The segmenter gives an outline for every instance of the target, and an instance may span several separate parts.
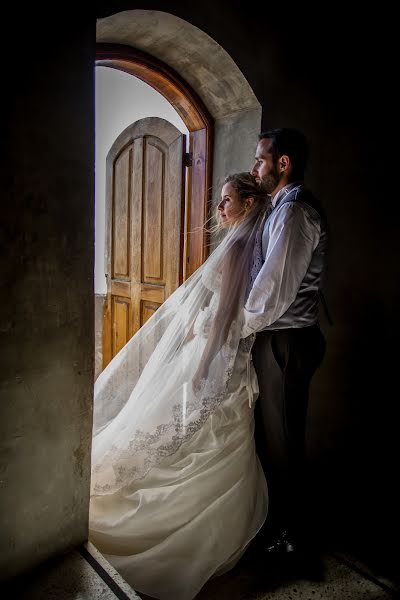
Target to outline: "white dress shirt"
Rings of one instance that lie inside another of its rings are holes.
[[[316,211],[300,201],[282,201],[289,192],[304,187],[298,183],[291,183],[281,189],[272,201],[274,209],[266,223],[262,237],[262,246],[264,262],[250,291],[244,310],[245,321],[242,331],[243,338],[255,332],[270,329],[296,328],[314,325],[318,320],[318,294],[325,260],[326,246],[326,232]]]

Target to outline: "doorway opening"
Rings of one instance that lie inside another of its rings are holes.
[[[176,72],[150,55],[122,45],[98,44],[96,56],[96,265],[95,288],[96,298],[95,365],[96,377],[133,335],[176,288],[201,265],[207,255],[207,242],[203,226],[208,213],[211,170],[212,119],[202,102]]]

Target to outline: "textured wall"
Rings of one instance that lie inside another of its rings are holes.
[[[257,137],[260,130],[261,122],[261,112],[259,107],[248,111],[240,111],[215,121],[215,131],[213,165],[213,206],[219,200],[219,196],[224,178],[229,174],[242,171],[249,171],[254,162],[254,158],[257,142]]]
[[[154,10],[131,10],[118,13],[104,19],[99,19],[97,25],[97,41],[104,43],[116,43],[130,45],[147,52],[166,63],[181,75],[197,93],[204,102],[212,116],[217,119],[238,111],[238,104],[242,110],[250,110],[259,106],[253,91],[235,63],[231,59],[223,47],[203,31],[190,23],[171,14]]]
[[[21,59],[29,57],[21,71],[12,64],[4,76],[9,88],[2,100],[7,103],[2,112],[8,119],[1,138],[7,151],[1,162],[2,187],[0,329],[1,334],[0,431],[1,479],[0,522],[0,576],[9,577],[44,560],[49,556],[79,543],[87,538],[87,522],[93,374],[93,256],[94,187],[93,48],[93,21],[68,22],[68,29],[74,31],[74,45],[70,44],[69,33],[49,28],[32,14],[27,17],[19,32],[25,42],[21,47]]]

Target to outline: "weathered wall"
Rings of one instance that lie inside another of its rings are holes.
[[[0,327],[1,335],[0,426],[1,486],[0,515],[0,578],[9,577],[85,540],[87,536],[87,521],[93,374],[93,333],[94,175],[93,54],[94,20],[69,21],[64,15],[66,30],[74,32],[74,44],[70,43],[70,34],[55,23],[49,25],[30,13],[17,29],[21,47],[13,40],[13,62],[7,61],[4,67],[2,116],[6,118],[1,137],[5,152],[1,162],[2,189]]]
[[[203,30],[193,26],[190,20],[182,20],[175,11],[176,16],[164,11],[134,9],[120,12],[103,19],[99,19],[97,25],[97,41],[101,43],[115,43],[133,46],[150,53],[167,64],[180,74],[183,78],[196,92],[204,102],[212,116],[217,119],[236,112],[240,103],[241,110],[250,110],[260,106],[254,93],[237,66],[217,41],[208,35]]]
[[[254,157],[257,144],[257,137],[261,126],[260,111],[259,107],[254,109],[238,112],[216,120],[215,125],[215,132],[213,166],[213,192],[212,196],[214,208],[220,199],[219,196],[222,186],[224,178],[229,174],[241,171],[248,171],[254,162]]]

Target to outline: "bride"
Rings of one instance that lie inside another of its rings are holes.
[[[95,391],[89,538],[135,590],[161,600],[192,600],[208,579],[233,567],[266,519],[268,500],[266,481],[255,451],[253,435],[253,405],[258,393],[257,379],[251,361],[251,348],[254,336],[239,340],[255,238],[266,204],[253,177],[246,172],[226,177],[217,211],[218,226],[226,230],[224,239],[205,262],[158,310],[115,357],[96,381]]]

